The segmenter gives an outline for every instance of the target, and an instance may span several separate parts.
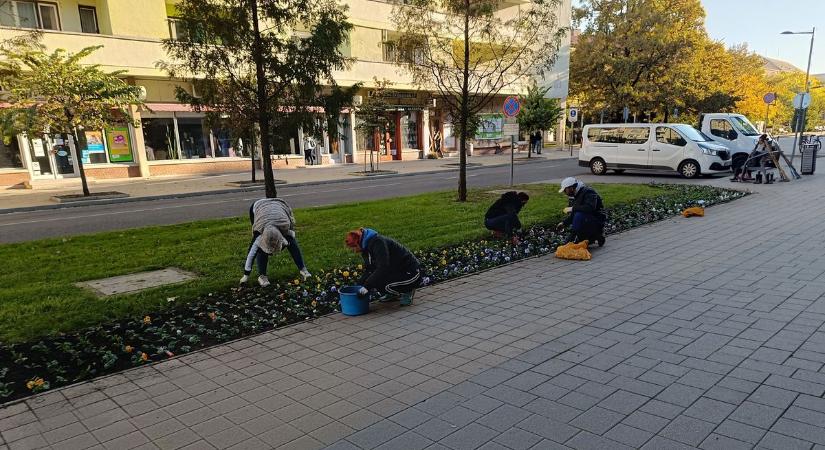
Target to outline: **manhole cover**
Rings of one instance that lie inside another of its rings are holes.
[[[195,274],[175,268],[166,268],[160,270],[150,271],[76,283],[76,286],[91,289],[100,296],[108,296],[126,293],[130,293],[161,286],[179,283],[187,281],[196,278]]]

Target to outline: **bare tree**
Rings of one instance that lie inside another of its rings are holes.
[[[540,76],[553,67],[560,42],[567,29],[559,26],[556,13],[560,0],[538,0],[516,5],[501,0],[411,0],[394,8],[393,18],[398,34],[396,42],[400,62],[412,76],[414,84],[423,89],[434,90],[439,94],[458,134],[460,158],[458,201],[466,201],[466,158],[467,140],[473,137],[478,124],[478,116],[503,90],[522,91],[529,84],[527,78]]]

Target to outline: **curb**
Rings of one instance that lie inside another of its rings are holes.
[[[256,186],[172,194],[152,196],[132,197],[116,199],[85,200],[64,204],[46,205],[0,209],[0,215],[14,213],[61,209],[97,205],[105,205],[160,200],[197,197],[211,195],[217,195],[242,192],[251,192],[264,190],[264,186]],[[458,169],[456,167],[436,170],[391,174],[387,174],[364,177],[353,177],[296,183],[279,184],[280,187],[292,187],[313,186],[363,181],[367,178],[371,180],[422,175],[428,175],[446,172]],[[555,161],[563,161],[575,158],[566,157],[555,159],[537,159],[532,162],[526,160],[514,162],[516,165]],[[511,164],[502,164],[486,165],[467,167],[467,171],[488,168],[506,167]]]

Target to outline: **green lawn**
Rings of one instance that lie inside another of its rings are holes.
[[[5,266],[0,276],[0,342],[15,342],[57,332],[64,332],[130,315],[140,315],[169,306],[168,298],[177,297],[176,302],[191,300],[201,294],[235,285],[242,274],[242,264],[250,237],[248,216],[237,218],[202,221],[170,226],[151,227],[60,239],[50,239],[17,244],[0,245],[0,259]],[[473,190],[468,203],[455,203],[453,191],[427,194],[384,200],[296,210],[297,235],[310,270],[340,266],[355,260],[357,256],[343,246],[345,231],[361,226],[369,226],[404,243],[414,250],[435,247],[487,235],[482,223],[483,213],[496,196],[484,190]],[[90,292],[75,286],[76,282],[161,268],[171,266],[198,273],[199,278],[184,284],[154,289],[135,294],[99,299]],[[559,221],[566,199],[557,192],[557,186],[534,184],[520,187],[530,193],[532,199],[521,215],[525,225]],[[623,203],[659,193],[658,188],[642,185],[613,185],[596,185],[607,205]],[[287,253],[283,252],[271,260],[269,278],[294,277],[297,271]]]

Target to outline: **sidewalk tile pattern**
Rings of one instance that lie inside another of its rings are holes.
[[[775,186],[735,203],[710,209],[705,219],[672,219],[615,236],[587,262],[560,261],[544,256],[421,290],[413,307],[380,306],[371,314],[358,317],[330,316],[35,397],[0,410],[0,450],[48,448],[144,449],[273,448],[318,449],[663,449],[697,448],[706,449],[809,449],[825,445],[825,246],[819,234],[823,215],[821,183],[814,180]]]

